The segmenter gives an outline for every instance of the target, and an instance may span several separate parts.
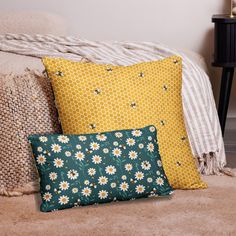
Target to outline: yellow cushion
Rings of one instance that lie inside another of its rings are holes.
[[[188,140],[183,118],[183,114],[181,94],[182,80],[182,61],[180,57],[175,56],[163,60],[151,62],[146,62],[129,66],[121,66],[103,65],[90,63],[74,62],[64,59],[44,58],[43,61],[52,84],[58,109],[63,131],[66,134],[71,134],[92,133],[124,129],[136,128],[140,128],[151,124],[157,126],[160,151],[165,171],[171,184],[174,188],[187,189],[205,188],[206,184],[202,181],[198,172],[193,158]]]

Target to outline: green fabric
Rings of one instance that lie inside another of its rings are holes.
[[[161,196],[168,195],[173,191],[163,170],[158,148],[156,129],[154,126],[149,126],[142,129],[136,130],[126,130],[107,132],[100,134],[72,135],[33,135],[29,137],[39,174],[42,200],[41,211],[49,211],[85,205],[115,201],[120,201],[152,196]]]

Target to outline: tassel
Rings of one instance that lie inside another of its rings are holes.
[[[206,175],[216,175],[220,176],[223,175],[227,175],[232,177],[236,177],[236,173],[233,172],[231,168],[220,167],[217,162],[216,156],[214,152],[209,152],[211,153],[204,153],[201,157],[197,157],[197,162],[198,170],[201,174]]]

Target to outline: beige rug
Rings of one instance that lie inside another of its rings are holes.
[[[9,197],[0,197],[0,235],[3,236],[7,235],[11,236],[20,235],[24,236],[31,235],[59,235],[75,236],[80,235],[90,235],[94,236],[101,235],[105,236],[120,235],[134,236],[141,235],[149,236],[154,235],[179,235],[183,236],[187,235],[236,236],[236,178],[224,176],[210,176],[203,179],[208,182],[209,186],[208,190],[186,191],[177,190],[171,199],[149,199],[115,203],[96,206],[83,207],[50,213],[41,213],[38,208],[39,202],[39,196],[35,195],[7,198]]]

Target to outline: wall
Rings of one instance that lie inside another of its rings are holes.
[[[32,0],[10,0],[4,1],[2,0],[0,4],[1,10],[43,10],[57,13],[65,17],[70,26],[70,34],[77,35],[90,39],[101,40],[105,39],[112,40],[143,40],[160,42],[178,48],[187,48],[199,52],[206,58],[210,66],[213,44],[213,25],[211,22],[211,14],[227,12],[229,5],[229,0],[176,0],[172,1],[162,0],[70,0],[42,0],[38,1]],[[210,67],[211,77],[213,88],[217,99],[219,91],[220,70]],[[235,94],[231,99],[229,116],[236,117],[236,82],[234,81],[233,89]]]

